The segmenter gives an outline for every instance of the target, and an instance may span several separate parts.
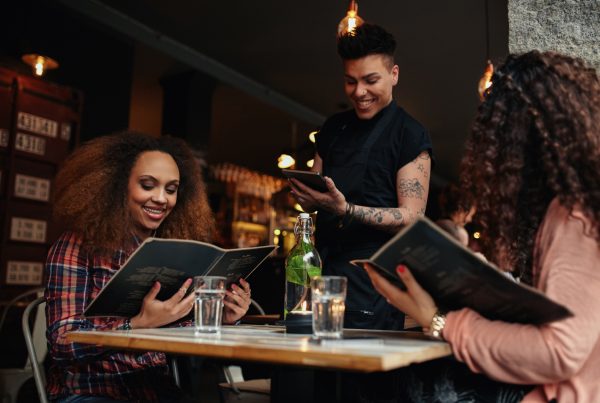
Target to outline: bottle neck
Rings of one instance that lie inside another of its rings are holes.
[[[302,241],[304,243],[310,243],[312,244],[311,232],[309,231],[303,231],[299,234],[298,239],[298,241]]]

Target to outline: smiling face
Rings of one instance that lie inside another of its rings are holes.
[[[172,210],[176,203],[180,178],[179,170],[175,161],[169,154],[159,151],[147,151],[140,154],[131,171],[128,183],[128,194],[127,205],[134,223],[136,234],[143,239],[151,235],[152,231],[156,230]]]
[[[345,92],[352,104],[359,119],[371,119],[392,101],[392,89],[397,83],[399,69],[387,55],[373,54],[358,59],[348,60],[344,60]]]

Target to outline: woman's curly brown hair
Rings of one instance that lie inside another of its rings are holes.
[[[160,151],[171,155],[178,166],[180,178],[176,204],[159,228],[155,236],[170,238],[190,239],[208,241],[214,230],[214,219],[207,199],[205,187],[198,163],[195,159],[191,150],[182,140],[167,136],[155,138],[144,134],[131,132],[123,132],[94,139],[84,144],[73,152],[65,162],[55,179],[54,217],[64,227],[82,236],[84,249],[91,253],[107,255],[130,244],[134,230],[134,224],[127,204],[129,175],[140,154],[149,151]]]
[[[521,55],[511,55],[492,77],[493,84],[483,103],[479,107],[461,166],[462,187],[477,208],[477,220],[484,228],[485,236],[482,240],[484,251],[489,258],[505,269],[512,269],[526,283],[532,284],[532,258],[535,235],[550,202],[557,197],[561,204],[571,210],[577,205],[592,222],[592,236],[600,241],[600,87],[598,74],[581,60],[551,52],[534,51]]]

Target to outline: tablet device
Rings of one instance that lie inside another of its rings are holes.
[[[296,170],[288,169],[282,169],[282,173],[288,178],[292,178],[296,179],[315,190],[322,192],[327,192],[328,190],[327,185],[325,180],[321,174],[317,172]]]

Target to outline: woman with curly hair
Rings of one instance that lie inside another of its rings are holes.
[[[152,328],[175,323],[188,314],[193,307],[193,293],[185,297],[192,280],[186,280],[178,292],[165,301],[155,299],[162,285],[155,283],[146,296],[138,314],[131,318],[84,318],[83,311],[138,246],[148,237],[180,238],[207,241],[215,228],[199,167],[191,151],[183,141],[169,137],[156,138],[141,134],[126,132],[93,139],[79,148],[65,161],[55,180],[54,214],[56,219],[67,229],[50,249],[46,264],[48,279],[46,290],[47,335],[52,361],[49,371],[47,391],[52,399],[62,402],[108,402],[116,400],[139,401],[178,401],[180,394],[169,375],[165,355],[158,352],[126,352],[68,342],[64,334],[76,330],[94,330]],[[249,283],[241,282],[242,287],[234,286],[226,295],[223,322],[232,324],[244,315],[250,303]]]
[[[469,391],[477,395],[484,383],[488,394],[497,390],[497,401],[550,401],[587,402],[600,400],[600,242],[600,85],[597,73],[580,60],[555,53],[534,51],[518,56],[510,56],[493,76],[493,84],[478,111],[461,168],[463,187],[477,208],[477,220],[484,228],[483,244],[486,255],[501,268],[513,271],[523,282],[533,285],[548,296],[572,310],[573,317],[539,326],[492,321],[467,308],[441,314],[430,295],[419,286],[406,266],[399,266],[396,271],[409,290],[403,293],[368,268],[369,274],[376,288],[394,305],[416,319],[425,330],[445,339],[451,346],[457,360],[466,364],[472,373],[458,381],[455,375],[446,376],[444,396],[468,396]],[[416,398],[426,401],[442,389],[439,381],[427,383],[416,376],[411,390],[418,389],[416,382],[421,382],[421,394]]]

